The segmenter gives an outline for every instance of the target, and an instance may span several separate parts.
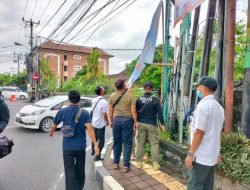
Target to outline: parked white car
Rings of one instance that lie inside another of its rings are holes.
[[[3,87],[1,88],[2,94],[2,98],[7,99],[8,99],[12,96],[10,95],[16,95],[14,96],[18,99],[28,99],[29,97],[28,93],[21,91],[21,89],[17,87]]]
[[[38,129],[43,132],[49,132],[50,129],[53,121],[53,119],[57,113],[61,108],[66,107],[69,105],[68,98],[68,96],[54,96],[42,100],[35,103],[36,104],[24,106],[17,114],[16,117],[16,124],[25,128],[36,129]],[[80,106],[89,112],[91,111],[92,101],[92,99],[87,97],[81,97],[81,102]],[[57,127],[59,128],[62,126],[60,125]]]

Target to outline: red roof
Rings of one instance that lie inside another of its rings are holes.
[[[93,52],[93,48],[87,47],[78,46],[74,45],[70,45],[55,43],[51,41],[47,41],[43,43],[42,42],[40,49],[43,49],[58,50],[70,52],[74,52],[83,53],[89,54]],[[113,57],[113,55],[109,54],[101,49],[97,48],[101,55],[104,56]]]

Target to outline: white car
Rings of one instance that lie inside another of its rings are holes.
[[[21,89],[17,87],[3,87],[1,88],[2,94],[2,98],[7,99],[8,99],[12,96],[10,95],[15,95],[16,99],[28,99],[29,97],[28,93],[21,91]]]
[[[17,114],[16,117],[16,124],[25,128],[36,129],[38,129],[43,132],[49,132],[50,129],[53,121],[53,119],[57,113],[61,108],[69,106],[68,97],[69,96],[54,96],[42,100],[35,103],[36,104],[24,106]],[[81,102],[80,106],[85,109],[89,112],[91,111],[92,101],[92,99],[87,97],[81,97]],[[57,127],[59,128],[62,126],[60,125]]]

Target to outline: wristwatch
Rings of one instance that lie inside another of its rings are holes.
[[[194,156],[193,153],[190,152],[189,151],[187,155],[190,157],[193,157]]]

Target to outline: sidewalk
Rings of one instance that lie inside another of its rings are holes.
[[[112,144],[111,144],[109,145],[108,145],[106,153],[104,157],[103,166],[106,169],[110,176],[112,176],[116,182],[120,185],[120,189],[129,190],[137,190],[141,189],[146,190],[184,190],[188,189],[182,184],[167,174],[160,171],[154,171],[152,167],[153,166],[147,165],[149,164],[144,163],[143,169],[138,169],[136,166],[136,162],[131,161],[131,170],[127,173],[123,173],[118,170],[114,170],[113,168],[112,157]],[[121,160],[120,167],[122,166],[122,162]],[[117,190],[117,187],[114,189]]]

